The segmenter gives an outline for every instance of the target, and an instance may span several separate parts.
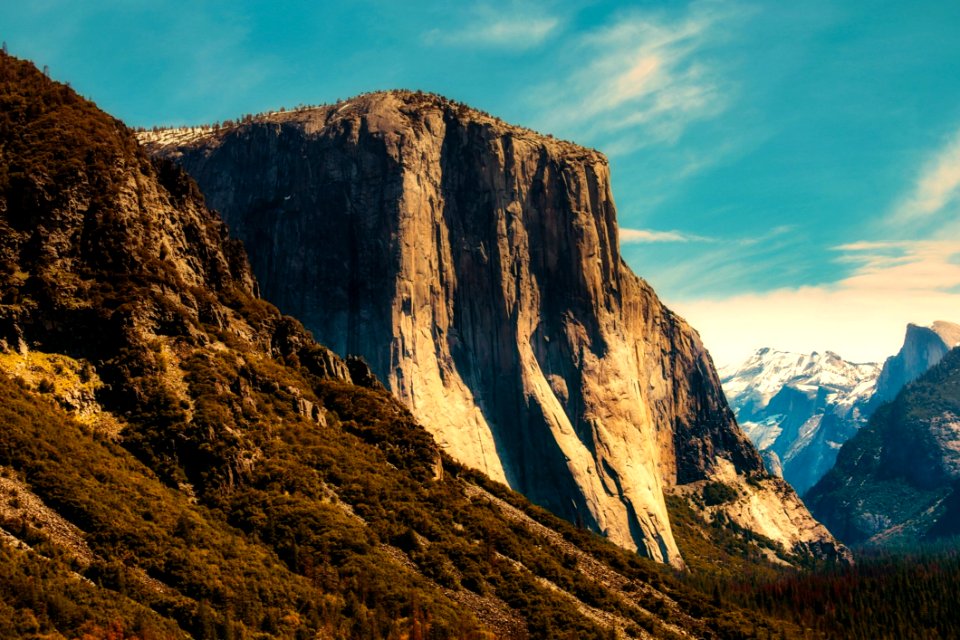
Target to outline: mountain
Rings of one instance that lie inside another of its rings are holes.
[[[435,441],[357,359],[344,361],[314,341],[299,323],[260,299],[242,248],[204,203],[196,184],[173,163],[149,160],[128,128],[28,63],[0,53],[0,405],[0,637],[139,638],[609,638],[742,637],[787,628],[729,604],[722,608],[668,570],[540,510],[517,494],[443,456]],[[741,532],[724,521],[710,523],[687,514],[678,540],[690,559],[706,566],[759,566]],[[724,537],[733,554],[705,545],[705,530]]]
[[[740,425],[759,450],[772,473],[779,466],[781,475],[802,495],[832,467],[839,449],[866,421],[865,409],[873,393],[880,367],[875,364],[849,363],[833,352],[798,354],[762,348],[740,365],[721,369],[720,374],[723,388]]]
[[[954,348],[935,366],[915,381],[906,385],[892,402],[879,406],[867,425],[841,448],[835,467],[805,496],[810,509],[839,537],[850,544],[866,542],[883,545],[912,545],[922,541],[960,533],[960,453],[960,349]]]
[[[364,95],[335,105],[268,114],[217,127],[145,132],[139,137],[156,156],[174,160],[185,168],[246,247],[265,297],[301,319],[317,338],[342,354],[359,354],[454,458],[497,479],[560,516],[602,533],[621,546],[679,566],[681,562],[664,494],[699,495],[709,482],[729,485],[728,498],[711,508],[793,551],[832,550],[832,541],[783,482],[766,476],[760,459],[726,405],[714,367],[696,332],[658,300],[650,286],[632,273],[622,260],[607,161],[600,153],[513,126],[465,106],[433,95],[395,91]]]
[[[942,357],[953,348],[960,345],[960,325],[944,321],[937,321],[928,327],[908,324],[903,345],[897,355],[888,358],[877,381],[876,392],[870,403],[870,410],[875,409],[885,402],[892,400],[906,384],[914,380],[939,362]]]

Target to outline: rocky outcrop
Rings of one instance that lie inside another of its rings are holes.
[[[760,458],[736,424],[722,394],[715,370],[695,331],[661,304],[652,289],[622,262],[607,160],[599,153],[515,127],[442,98],[417,93],[389,92],[363,96],[337,105],[262,116],[236,127],[145,133],[140,138],[154,154],[178,161],[198,182],[210,205],[221,212],[235,235],[244,242],[265,297],[303,321],[320,340],[342,354],[359,354],[453,456],[522,492],[541,505],[656,559],[680,564],[663,497],[666,488],[707,479],[724,463],[742,476],[765,474]]]
[[[769,470],[774,474],[777,467],[782,469],[780,474],[802,495],[833,466],[838,449],[866,422],[866,406],[873,393],[880,367],[872,363],[849,363],[833,352],[798,354],[762,348],[740,365],[721,370],[721,383],[740,425],[760,451]]]
[[[904,388],[893,401],[880,407],[871,418],[869,423],[842,447],[834,468],[806,495],[807,504],[832,532],[847,543],[910,544],[941,535],[954,535],[960,513],[957,489],[960,485],[960,349],[954,348],[932,369]]]
[[[726,461],[720,461],[710,479],[690,483],[671,489],[674,493],[687,497],[688,503],[696,509],[705,520],[719,526],[729,523],[734,530],[750,532],[747,537],[754,537],[764,541],[760,548],[772,561],[779,562],[791,552],[833,562],[850,562],[853,556],[844,546],[836,544],[830,532],[821,524],[812,518],[807,508],[790,485],[779,477],[745,477]]]
[[[870,403],[870,410],[874,410],[882,404],[893,399],[906,384],[914,380],[939,362],[947,352],[960,344],[960,325],[944,321],[936,321],[930,327],[908,324],[903,345],[897,354],[887,359],[877,381],[876,392]]]

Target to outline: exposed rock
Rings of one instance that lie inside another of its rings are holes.
[[[960,325],[944,321],[936,321],[929,327],[908,324],[903,345],[897,354],[887,359],[877,381],[875,394],[870,403],[870,410],[874,410],[883,403],[892,400],[906,384],[914,380],[939,362],[947,352],[960,344]]]
[[[177,160],[197,180],[210,205],[219,210],[245,245],[266,298],[300,318],[319,340],[342,354],[359,354],[451,454],[563,516],[604,533],[617,543],[663,561],[681,563],[662,496],[666,487],[709,479],[721,466],[742,475],[763,474],[762,463],[726,405],[714,368],[695,331],[661,304],[650,287],[621,261],[607,161],[600,153],[514,127],[440,97],[403,92],[370,94],[335,106],[271,114],[236,127],[141,135],[153,153]],[[783,536],[795,535],[796,522],[777,520],[771,527],[790,526]]]
[[[376,389],[386,389],[370,368],[363,358],[352,354],[345,359],[349,372],[351,378],[354,384],[367,388]]]
[[[294,409],[300,415],[322,426],[326,426],[326,420],[323,414],[321,407],[315,403],[301,396],[299,392],[296,388],[291,387],[287,390],[294,396]]]
[[[769,473],[777,477],[782,478],[783,476],[783,470],[782,463],[778,455],[773,451],[769,449],[761,452],[761,456],[764,464]]]
[[[739,527],[757,534],[778,545],[784,553],[850,563],[852,555],[847,548],[836,542],[826,528],[811,517],[807,508],[787,482],[779,478],[744,478],[729,462],[723,461],[711,479],[692,483],[678,487],[674,491],[678,494],[692,498],[689,503],[708,521],[717,518],[719,514],[733,522]],[[731,495],[718,504],[712,504],[696,497],[702,496],[707,485],[720,483]]]
[[[86,567],[94,560],[94,555],[85,541],[83,532],[48,506],[9,468],[0,467],[0,532],[11,523],[42,537],[66,550],[79,565]]]

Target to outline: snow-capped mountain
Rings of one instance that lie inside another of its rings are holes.
[[[801,495],[821,478],[834,464],[838,449],[866,422],[865,407],[872,396],[881,368],[877,363],[850,363],[830,351],[799,354],[764,348],[759,350],[739,366],[727,367],[720,370],[723,388],[742,428],[761,452],[769,471],[776,472],[779,465],[783,476]]]

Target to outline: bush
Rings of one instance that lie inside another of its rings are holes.
[[[702,493],[703,501],[706,506],[716,506],[734,501],[740,495],[735,488],[718,481],[709,481],[704,487]]]

